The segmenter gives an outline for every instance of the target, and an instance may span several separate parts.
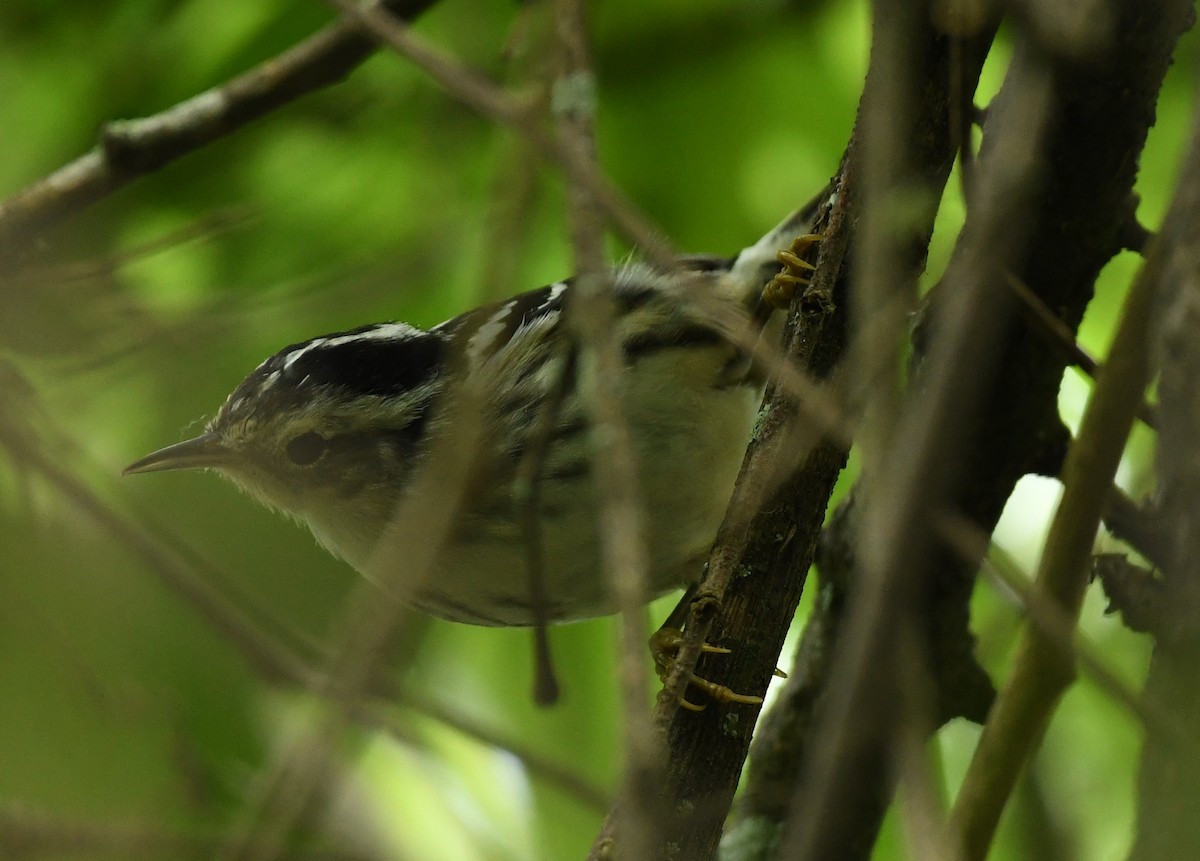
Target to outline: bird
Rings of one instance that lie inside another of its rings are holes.
[[[404,600],[420,612],[453,621],[486,626],[532,626],[612,614],[618,607],[602,565],[594,470],[605,468],[592,458],[593,423],[580,388],[579,344],[567,319],[581,281],[568,279],[469,310],[427,330],[402,322],[375,323],[290,343],[261,363],[236,386],[199,435],[153,452],[124,468],[125,474],[194,469],[216,472],[267,506],[303,522],[328,552],[369,576],[379,538],[410,493],[433,445],[450,430],[451,402],[465,379],[482,395],[477,411],[484,443],[469,487],[431,570]],[[635,459],[646,546],[649,598],[697,582],[727,504],[762,401],[765,376],[746,350],[746,336],[762,326],[765,286],[804,283],[803,251],[819,238],[803,230],[804,208],[732,257],[686,255],[670,268],[632,260],[613,269],[608,278],[621,361],[619,385]],[[530,587],[529,550],[516,477],[535,446],[536,517],[544,579],[538,595]],[[539,422],[549,431],[537,446]],[[387,564],[404,565],[402,552]]]

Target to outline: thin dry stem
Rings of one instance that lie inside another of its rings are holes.
[[[1018,600],[1028,615],[1029,620],[1060,652],[1064,660],[1077,662],[1082,671],[1106,694],[1140,723],[1200,751],[1200,735],[1156,704],[1146,700],[1125,682],[1108,664],[1097,647],[1078,630],[1075,619],[1063,612],[1063,608],[1033,588],[1033,579],[1018,569],[1013,563],[995,559],[988,551],[994,550],[987,535],[975,524],[960,516],[944,513],[937,520],[942,537],[968,560],[983,559],[982,571]]]
[[[581,171],[568,171],[569,224],[578,275],[567,318],[578,337],[580,391],[592,419],[593,471],[600,495],[599,529],[606,571],[622,616],[619,657],[624,744],[623,780],[618,804],[623,813],[616,839],[619,854],[637,858],[648,857],[653,843],[653,831],[660,818],[654,815],[656,776],[662,770],[646,709],[650,681],[646,643],[650,637],[644,608],[649,596],[647,561],[637,466],[620,383],[625,373],[611,290],[612,276],[604,255],[602,210],[593,189],[581,180]],[[553,88],[552,103],[559,134],[559,151],[573,164],[595,163],[594,115],[595,81],[588,54],[584,5],[576,0],[560,0],[554,5],[563,66]]]
[[[1042,330],[1063,352],[1069,361],[1094,380],[1099,375],[1100,365],[1076,340],[1073,332],[1046,304],[1029,286],[1010,273],[1006,277],[1008,285],[1021,303],[1020,307],[1034,326]],[[1139,407],[1138,417],[1150,428],[1155,428],[1157,423],[1156,408],[1144,400]]]

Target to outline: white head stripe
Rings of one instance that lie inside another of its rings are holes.
[[[404,340],[423,333],[419,329],[404,323],[381,323],[370,329],[359,333],[342,335],[321,340],[330,346],[335,346],[356,341],[367,340]]]
[[[323,347],[334,347],[357,341],[370,340],[404,340],[420,334],[421,330],[404,323],[382,323],[362,332],[334,336],[318,337],[291,353],[284,361],[283,369],[287,370],[304,355],[311,350]]]

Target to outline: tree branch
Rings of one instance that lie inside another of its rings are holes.
[[[794,671],[776,707],[766,716],[756,742],[743,796],[728,841],[743,859],[773,857],[780,833],[791,814],[794,787],[803,763],[826,739],[813,735],[813,712],[829,683],[829,664],[841,626],[845,580],[832,592],[827,571],[822,569],[827,580],[804,635]],[[991,26],[959,43],[927,26],[911,36],[910,51],[919,58],[911,77],[920,89],[910,108],[901,144],[890,140],[889,145],[909,149],[908,192],[915,197],[935,202],[941,197],[957,148],[954,94],[972,94],[995,28]],[[846,836],[834,857],[857,857],[868,852],[889,797],[891,784],[883,768],[863,777],[858,798],[848,805],[857,813],[853,835]],[[922,207],[920,217],[906,224],[906,241],[898,245],[900,258],[892,263],[910,282],[915,282],[933,227],[934,206]],[[847,161],[857,145],[860,131],[857,127],[849,147]],[[869,75],[888,75],[874,65]],[[858,313],[869,319],[870,308]],[[859,114],[866,111],[867,95]]]
[[[1090,572],[1089,560],[1094,536],[1125,442],[1149,376],[1145,345],[1152,290],[1160,277],[1163,249],[1153,244],[1147,263],[1131,290],[1109,360],[1099,377],[1076,443],[1071,447],[1063,472],[1065,490],[1039,568],[1036,589],[1076,619]],[[1065,133],[1087,143],[1077,150],[1093,155],[1095,138],[1103,137],[1109,147],[1104,159],[1122,158],[1117,165],[1098,162],[1094,167],[1120,170],[1119,182],[1078,171],[1066,175],[1069,182],[1086,178],[1112,202],[1124,200],[1131,189],[1136,158],[1153,117],[1153,105],[1177,38],[1194,18],[1191,3],[1175,2],[1152,10],[1136,0],[1127,0],[1116,9],[1110,50],[1083,67],[1066,66],[1057,82]],[[968,859],[985,857],[1000,814],[1022,766],[1039,739],[1058,698],[1073,676],[1073,666],[1043,633],[1031,627],[1024,637],[1014,672],[993,710],[955,806],[952,824],[960,832]],[[1116,102],[1089,104],[1087,89],[1122,95]],[[1103,235],[1115,252],[1121,225],[1110,218]],[[1084,187],[1062,189],[1077,192],[1077,205],[1092,197]],[[1123,211],[1116,205],[1099,210],[1107,214]],[[1099,132],[1101,122],[1105,133],[1082,137],[1086,131]],[[1097,208],[1075,212],[1078,219]],[[1051,138],[1051,153],[1062,152]],[[1054,170],[1048,176],[1063,181]],[[1048,276],[1036,271],[1039,282]]]
[[[1051,526],[1033,590],[1058,606],[1072,622],[1076,621],[1089,580],[1091,551],[1105,501],[1150,376],[1148,349],[1150,312],[1163,265],[1161,247],[1152,247],[1150,256],[1127,298],[1108,362],[1098,379],[1078,436],[1069,451],[1063,473],[1064,493]],[[1069,654],[1037,626],[1028,626],[1012,673],[989,718],[956,802],[951,826],[961,832],[966,859],[983,859],[987,854],[996,825],[1019,774],[1040,739],[1059,697],[1074,678],[1074,665]]]
[[[1095,276],[1129,233],[1129,203],[1140,150],[1153,119],[1153,106],[1176,39],[1186,24],[1178,19],[1179,3],[1166,15],[1124,2],[1113,28],[1112,40],[1080,61],[1077,51],[1054,84],[1053,128],[1039,156],[1049,166],[1035,202],[1020,218],[1030,238],[1023,252],[1003,262],[1075,331],[1091,298]],[[961,488],[954,497],[955,508],[990,532],[1017,480],[1026,473],[1056,474],[1065,450],[1066,432],[1057,415],[1057,394],[1066,358],[1040,334],[1014,320],[1005,327],[997,370],[990,383],[979,415],[986,416],[961,468]],[[847,593],[856,576],[857,520],[852,502],[836,514],[826,534],[821,551],[822,593],[800,647],[797,671],[785,691],[787,703],[763,730],[761,776],[756,752],[747,781],[745,829],[769,834],[784,815],[777,806],[806,752],[825,741],[811,734],[812,713],[829,684],[829,656],[840,633]],[[964,560],[952,549],[938,542],[928,563],[926,606],[941,721],[960,714],[982,719],[991,687],[972,657],[967,608],[978,560]],[[859,811],[871,808],[864,799],[875,795],[876,827],[889,798],[891,781],[881,759],[879,768],[863,775],[857,791]],[[862,858],[868,855],[874,828],[862,819],[830,858]],[[931,313],[927,312],[914,344],[918,356],[925,354]],[[993,106],[986,117],[985,152],[992,144],[998,111]]]
[[[111,122],[101,130],[99,143],[90,151],[0,203],[0,261],[19,263],[34,234],[48,230],[135,181],[227,135],[311,92],[337,84],[377,50],[377,41],[355,22],[345,19],[329,26],[291,48],[231,80],[149,117]],[[403,20],[413,20],[437,0],[385,0],[382,5]]]

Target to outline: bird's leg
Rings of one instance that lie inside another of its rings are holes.
[[[794,297],[797,289],[807,287],[811,282],[811,273],[815,270],[816,266],[805,258],[808,252],[824,238],[822,234],[807,233],[799,235],[794,239],[788,248],[778,251],[776,257],[783,269],[764,288],[762,294],[763,304],[772,309],[786,309]]]
[[[696,585],[692,584],[662,626],[651,636],[649,644],[659,678],[664,682],[684,641],[684,637],[681,628],[697,589]],[[728,687],[692,674],[688,682],[689,686],[698,688],[719,703],[762,704],[762,697],[737,693]],[[700,649],[702,654],[730,654],[730,649],[702,643]],[[680,706],[693,711],[702,711],[706,707],[691,702],[684,696],[680,696]],[[787,677],[783,671],[776,669],[773,674],[782,677]]]

